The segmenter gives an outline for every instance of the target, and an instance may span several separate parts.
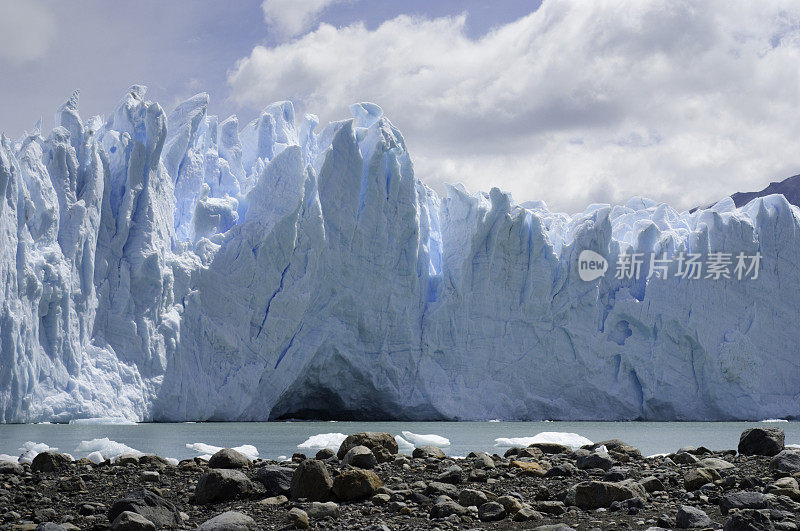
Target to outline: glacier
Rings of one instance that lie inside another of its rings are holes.
[[[122,417],[131,421],[273,420],[290,418],[439,420],[550,419],[750,420],[800,417],[800,211],[781,195],[757,197],[738,208],[730,198],[690,214],[638,196],[623,205],[593,205],[574,215],[552,212],[543,201],[519,204],[498,189],[472,194],[455,184],[443,198],[417,179],[403,137],[375,103],[353,104],[351,118],[321,126],[315,115],[296,116],[291,102],[273,103],[246,125],[209,114],[209,95],[199,93],[168,113],[145,97],[147,88],[133,85],[110,116],[81,119],[77,92],[56,110],[54,129],[46,136],[39,125],[15,141],[3,135],[0,145],[0,422],[65,422],[78,419]],[[586,248],[610,259],[611,272],[620,253],[761,253],[758,279],[617,278],[610,273],[588,283],[578,278],[577,257]]]

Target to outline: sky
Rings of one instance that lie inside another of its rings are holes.
[[[211,94],[211,112],[223,117],[236,112],[243,124],[271,102],[290,99],[299,113],[315,113],[323,123],[349,117],[349,105],[363,100],[377,103],[404,135],[418,178],[444,195],[446,183],[462,183],[472,192],[496,187],[512,193],[516,201],[543,200],[554,210],[578,212],[591,203],[622,203],[639,194],[684,209],[706,204],[737,191],[755,190],[800,172],[800,3],[795,0],[566,0],[520,1],[260,0],[227,2],[195,0],[185,2],[84,0],[80,2],[0,0],[0,131],[16,138],[43,116],[45,132],[52,128],[54,110],[78,88],[82,116],[109,115],[131,84],[147,84],[149,97],[167,109],[202,90]]]

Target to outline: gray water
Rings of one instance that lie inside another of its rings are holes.
[[[800,422],[765,423],[755,422],[271,422],[267,423],[199,423],[116,425],[0,425],[0,453],[18,456],[25,441],[43,443],[79,458],[87,453],[74,451],[81,441],[105,437],[143,452],[180,459],[195,457],[198,453],[185,447],[187,443],[200,442],[222,447],[232,447],[248,444],[256,446],[262,458],[273,459],[299,452],[297,446],[312,435],[334,432],[346,434],[364,431],[380,431],[398,435],[404,430],[419,434],[436,434],[449,438],[452,445],[444,450],[451,456],[465,456],[471,451],[485,451],[502,454],[506,449],[495,446],[495,438],[531,437],[541,432],[563,432],[576,433],[596,442],[612,438],[619,438],[640,449],[644,455],[673,452],[684,445],[705,446],[713,450],[736,449],[741,431],[751,427],[780,427],[786,431],[786,444],[800,444]],[[311,456],[317,450],[304,450]]]

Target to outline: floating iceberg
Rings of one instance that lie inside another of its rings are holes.
[[[91,455],[99,453],[102,457],[101,461],[108,459],[113,460],[123,454],[144,455],[143,453],[122,443],[117,442],[105,437],[81,441],[75,449],[75,453],[87,453]],[[96,459],[96,455],[92,455]]]
[[[578,434],[561,432],[543,432],[531,437],[505,438],[499,438],[495,439],[495,447],[526,447],[535,443],[553,443],[565,445],[574,448],[578,448],[585,445],[592,445],[592,441]]]
[[[340,433],[324,433],[311,436],[305,441],[296,446],[300,449],[320,449],[327,448],[337,450],[344,441],[347,435]]]
[[[442,198],[417,178],[404,138],[375,104],[354,104],[351,119],[320,126],[315,115],[296,116],[291,102],[273,103],[248,125],[210,115],[208,94],[198,94],[169,113],[145,98],[146,87],[132,86],[109,117],[81,118],[77,92],[57,110],[53,132],[0,138],[0,422],[30,422],[119,417],[140,421],[266,420],[296,418],[373,420],[591,419],[712,420],[794,418],[800,410],[800,359],[798,355],[800,308],[790,295],[800,288],[800,211],[779,194],[755,198],[739,208],[729,199],[689,214],[640,197],[621,205],[592,205],[574,216],[550,211],[542,201],[519,205],[501,190],[473,193],[456,184]],[[725,255],[761,256],[758,278],[684,278],[677,274],[686,252],[707,262]],[[643,259],[639,276],[614,275],[637,255],[668,260],[667,267]],[[578,261],[585,250],[595,254],[590,281]]]
[[[415,446],[431,445],[439,447],[446,447],[451,445],[450,440],[439,435],[431,434],[426,434],[422,435],[413,433],[408,431],[401,431],[403,438]]]

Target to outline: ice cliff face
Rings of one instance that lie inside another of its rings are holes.
[[[800,303],[800,211],[781,196],[759,198],[738,209],[730,199],[689,215],[638,197],[623,206],[595,205],[574,216],[550,212],[543,203],[519,205],[499,190],[471,195],[457,185],[442,199],[417,179],[402,136],[372,103],[352,106],[353,119],[320,127],[312,114],[298,120],[290,102],[275,103],[242,128],[234,116],[221,122],[208,113],[208,95],[196,95],[168,115],[136,85],[109,118],[81,121],[76,94],[56,112],[55,129],[45,138],[38,129],[15,142],[3,137],[0,153],[0,422],[64,421],[80,417],[125,416],[133,420],[260,420],[292,417],[450,419],[744,419],[800,416]],[[619,253],[656,252],[672,256],[685,251],[704,255],[719,251],[763,255],[758,279],[616,278],[613,273]],[[609,272],[593,282],[580,280],[577,255],[587,248],[609,258]]]

